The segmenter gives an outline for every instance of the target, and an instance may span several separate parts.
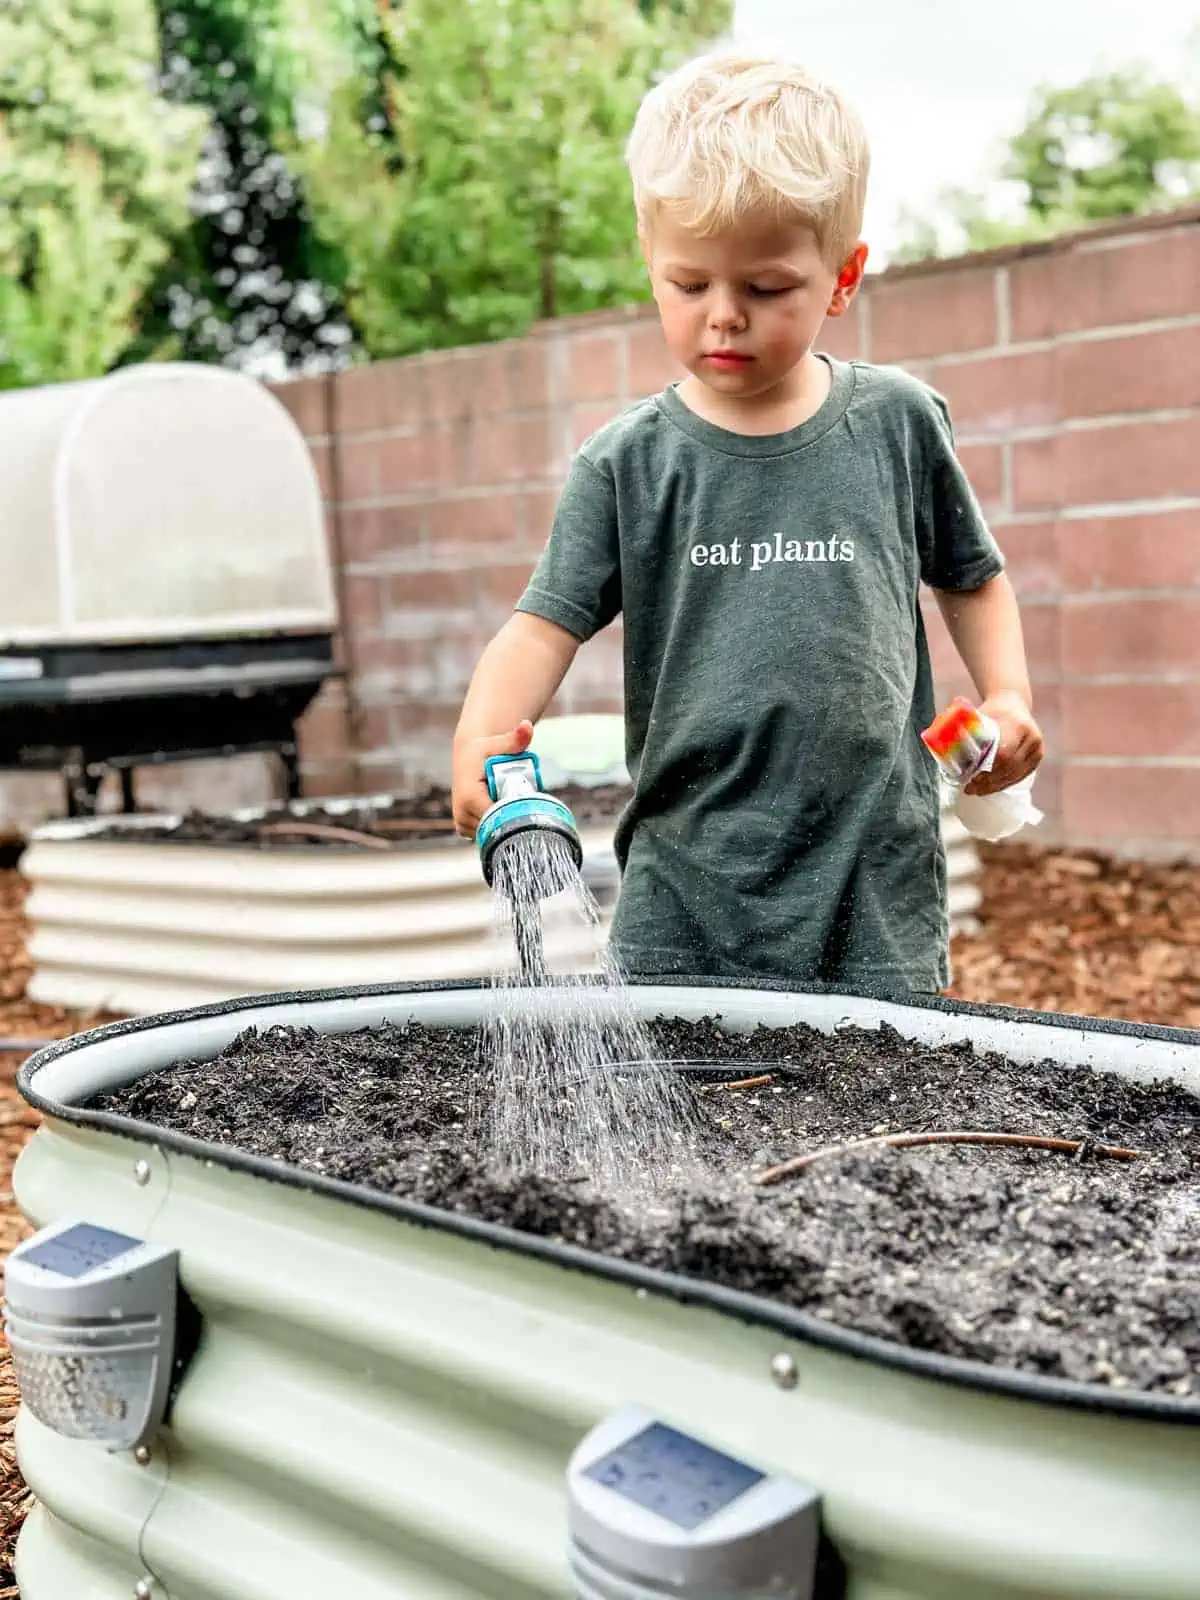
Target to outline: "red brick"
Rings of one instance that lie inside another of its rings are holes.
[[[525,545],[529,548],[540,549],[548,538],[552,527],[559,499],[558,490],[527,490],[521,497],[521,514]]]
[[[634,399],[656,393],[686,375],[668,351],[658,322],[637,323],[626,331],[628,351],[630,393]]]
[[[1011,336],[1014,343],[1051,338],[1058,329],[1060,313],[1060,277],[1058,256],[1045,254],[1014,262],[1008,267]]]
[[[516,454],[515,469],[517,477],[522,481],[538,480],[557,475],[560,464],[556,459],[552,426],[549,414],[543,412],[518,416],[513,419]]]
[[[539,409],[550,405],[550,353],[548,341],[529,337],[508,342],[505,347],[509,386],[514,405],[522,409]]]
[[[577,450],[598,430],[613,418],[615,411],[614,405],[609,403],[574,406],[571,416],[573,446]]]
[[[460,461],[465,453],[467,469],[466,482],[481,487],[520,482],[527,476],[522,467],[519,451],[517,421],[510,413],[475,417],[459,437]]]
[[[1035,687],[1057,682],[1062,677],[1062,610],[1057,602],[1025,604],[1021,606],[1021,622],[1026,655],[1031,681]]]
[[[1200,281],[1200,227],[1192,223],[1176,232],[1139,233],[1122,240],[1085,242],[1013,265],[1011,272],[1013,341],[1043,338],[1056,331],[1068,332],[1192,314],[1197,308],[1197,285]]]
[[[362,704],[358,719],[358,731],[361,754],[390,749],[394,742],[394,707],[388,702]]]
[[[384,363],[372,363],[337,373],[333,379],[335,387],[334,405],[336,426],[341,435],[378,430],[389,425],[383,418],[382,396]]]
[[[840,317],[827,319],[822,327],[816,343],[816,349],[840,360],[852,360],[864,357],[865,353],[862,346],[864,292],[860,292],[847,313]]]
[[[360,792],[357,777],[357,769],[354,758],[349,755],[336,761],[310,760],[302,756],[301,767],[306,798],[339,798],[354,795]]]
[[[498,490],[492,494],[451,497],[434,502],[428,509],[430,541],[433,545],[454,544],[482,545],[486,544],[511,545],[517,540],[520,509],[520,495],[512,490]]]
[[[1013,509],[1018,512],[1058,509],[1060,492],[1058,468],[1057,434],[1038,438],[1015,441],[1012,446],[1012,485]]]
[[[374,506],[340,506],[337,513],[337,533],[342,561],[348,565],[358,565],[375,560],[380,548],[379,508]],[[330,525],[330,535],[332,539],[334,530]]]
[[[934,365],[928,381],[948,400],[957,434],[962,435],[974,432],[1004,433],[1019,429],[1048,425],[1056,419],[1054,355],[1047,350],[1017,352],[970,361]]]
[[[1064,745],[1067,752],[1081,756],[1200,756],[1200,680],[1190,683],[1138,683],[1068,684],[1064,686]]]
[[[331,502],[333,495],[333,474],[332,451],[330,446],[327,442],[308,440],[308,448],[315,471],[322,499],[327,503]]]
[[[345,758],[349,747],[349,727],[347,710],[343,700],[328,698],[323,694],[298,722],[298,730],[302,762],[333,763]]]
[[[1058,355],[1060,416],[1069,418],[1200,406],[1200,322],[1193,326],[1117,338],[1083,340],[1062,344]],[[1200,279],[1195,294],[1200,304]]]
[[[1014,506],[1019,510],[1039,510],[1057,506],[1082,506],[1200,495],[1200,416],[1069,430],[1041,439],[1014,442]]]
[[[413,494],[445,486],[450,479],[449,462],[449,437],[446,432],[426,429],[421,432],[388,436],[379,441],[379,491],[382,496],[397,494]]]
[[[495,605],[511,610],[524,591],[531,575],[532,567],[528,561],[492,564],[478,574],[481,597]]]
[[[338,440],[340,489],[343,502],[352,502],[378,498],[380,482],[380,447],[378,441],[342,437]]]
[[[871,360],[894,364],[911,358],[993,347],[998,341],[996,310],[995,269],[988,267],[943,269],[927,274],[890,280],[885,273],[871,289]]]
[[[1004,498],[1003,481],[1003,455],[1000,445],[990,444],[966,444],[958,447],[957,454],[962,466],[983,509],[990,514],[1002,507]]]
[[[375,552],[384,561],[398,554],[406,554],[419,547],[424,537],[426,509],[422,504],[392,504],[372,508],[376,517],[375,538]]]
[[[1194,417],[1157,422],[1141,422],[1062,433],[1058,440],[1058,460],[1063,504],[1075,505],[1200,495],[1200,413]]]
[[[452,704],[406,701],[393,708],[393,719],[398,743],[415,734],[430,732],[443,735],[448,743],[452,738],[458,710]]]
[[[1200,594],[1176,599],[1144,599],[1065,605],[1063,609],[1063,652],[1064,674],[1067,679],[1186,671],[1200,676]]]
[[[1067,763],[1063,776],[1063,818],[1070,837],[1078,841],[1115,841],[1125,849],[1144,841],[1176,840],[1195,849],[1195,820],[1200,814],[1200,766],[1143,765],[1093,765],[1077,759]]]
[[[426,421],[428,413],[423,364],[419,359],[407,358],[376,363],[372,370],[377,374],[375,387],[376,427],[387,431],[420,426]]]
[[[382,625],[385,580],[379,574],[344,574],[341,581],[341,625],[356,640],[378,631]]]
[[[325,386],[327,381],[322,375],[286,381],[268,386],[275,398],[283,405],[303,434],[309,439],[324,435],[327,431]]]
[[[1196,511],[1173,511],[1135,516],[1070,519],[1059,523],[1059,550],[1062,581],[1065,592],[1111,589],[1162,589],[1200,587],[1200,536]]]
[[[1053,603],[1026,604],[1021,607],[1021,621],[1026,654],[1031,680],[1036,685],[1056,684],[1061,674],[1061,640],[1059,606]],[[964,693],[973,699],[975,691],[935,601],[931,597],[922,604],[934,678],[939,682],[939,696],[944,685],[955,684],[945,693]]]
[[[1058,548],[1058,525],[1051,521],[1032,523],[994,524],[992,530],[1005,557],[1008,575],[1019,599],[1058,594],[1060,587]]]
[[[597,333],[569,338],[568,349],[570,397],[576,403],[618,397],[620,392],[620,378],[618,336],[615,331],[610,333]]]
[[[437,352],[423,357],[421,361],[425,395],[424,422],[458,422],[481,407],[484,397],[480,393],[479,372],[471,356],[448,352]]]

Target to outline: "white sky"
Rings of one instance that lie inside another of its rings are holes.
[[[1200,4],[1195,0],[972,0],[737,0],[734,33],[739,41],[788,51],[840,85],[857,105],[866,122],[872,143],[872,184],[864,232],[878,267],[893,240],[900,207],[931,209],[940,190],[953,183],[980,188],[997,163],[1005,138],[1023,125],[1031,95],[1040,84],[1071,84],[1097,68],[1140,62],[1177,81],[1195,85],[1200,77]]]

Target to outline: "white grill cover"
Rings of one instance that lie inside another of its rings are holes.
[[[5,570],[0,590],[0,645],[47,646],[64,643],[153,642],[274,632],[329,632],[336,626],[336,603],[319,486],[303,436],[280,401],[254,379],[227,370],[194,364],[164,363],[129,368],[97,380],[0,393],[0,534]]]

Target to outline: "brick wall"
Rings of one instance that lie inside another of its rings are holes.
[[[870,279],[850,318],[830,325],[823,347],[834,354],[903,365],[940,388],[952,405],[962,459],[1008,559],[1021,604],[1037,702],[1050,753],[1037,789],[1057,837],[1146,855],[1200,853],[1200,209],[1091,231],[1054,242],[888,272]],[[366,791],[447,778],[450,733],[477,655],[516,599],[550,527],[556,490],[575,446],[619,408],[676,377],[649,306],[543,325],[520,341],[372,365],[329,380],[301,380],[277,389],[308,437],[329,497],[331,530],[342,574],[348,689],[329,694],[308,718],[304,751],[310,791]],[[560,698],[560,710],[620,709],[620,648],[616,627],[581,650]],[[928,616],[941,694],[969,691],[936,615]]]

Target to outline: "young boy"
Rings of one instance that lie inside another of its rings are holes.
[[[667,345],[689,376],[605,425],[575,456],[547,546],[515,613],[483,652],[464,704],[454,742],[454,814],[459,831],[471,835],[489,801],[482,775],[486,756],[525,749],[581,643],[623,613],[627,754],[635,791],[616,833],[623,878],[611,939],[628,972],[827,982],[856,989],[936,992],[949,982],[945,870],[935,766],[918,738],[936,711],[917,590],[930,584],[985,711],[1002,729],[997,762],[971,789],[988,793],[1024,778],[1041,760],[1018,611],[1000,554],[955,457],[948,413],[942,398],[901,370],[832,360],[813,352],[825,318],[844,315],[861,283],[867,251],[860,238],[869,153],[859,120],[837,93],[788,63],[724,52],[691,63],[654,88],[640,108],[628,149],[640,236]]]

